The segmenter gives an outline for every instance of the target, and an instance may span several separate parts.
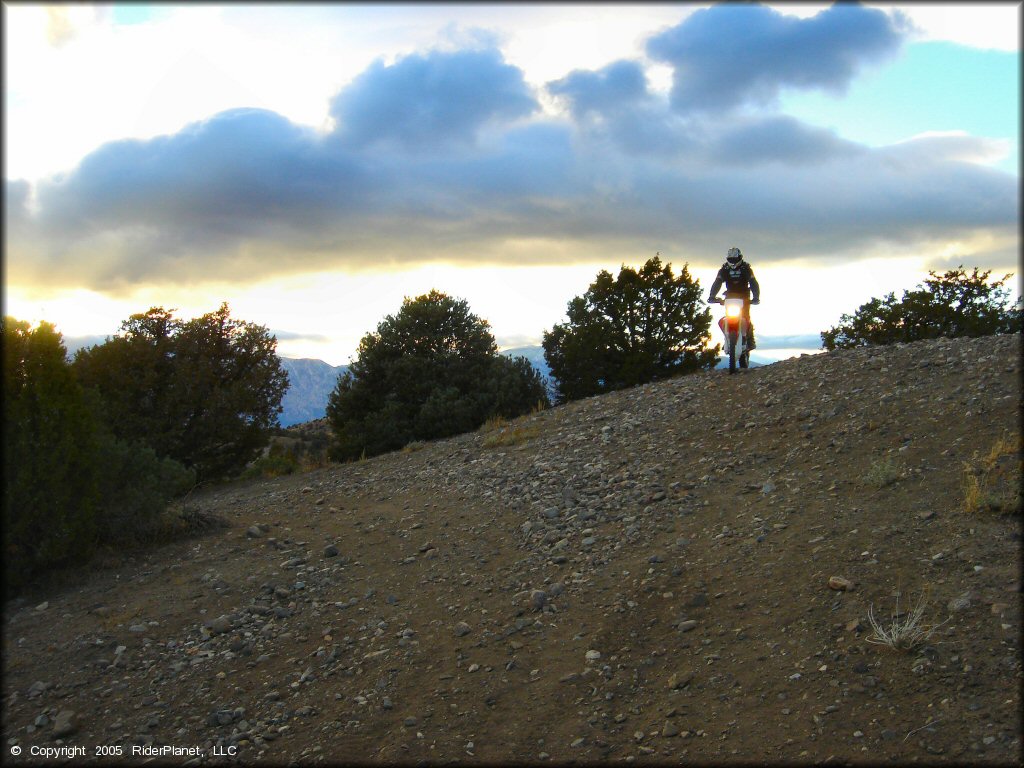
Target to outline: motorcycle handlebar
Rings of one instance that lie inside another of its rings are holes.
[[[708,300],[708,304],[724,304],[724,299],[716,297]],[[757,305],[760,303],[759,300],[752,300],[750,305]]]

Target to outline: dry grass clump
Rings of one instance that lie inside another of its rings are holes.
[[[505,429],[509,426],[509,421],[505,417],[498,415],[491,415],[478,430],[481,434],[486,434]]]
[[[199,509],[189,504],[182,504],[166,511],[158,521],[152,532],[153,538],[157,541],[170,541],[202,535],[211,531],[220,530],[230,527],[230,523],[219,515]]]
[[[888,624],[884,624],[875,617],[872,603],[868,610],[868,621],[873,633],[866,641],[902,651],[910,650],[929,639],[935,631],[949,620],[949,618],[937,625],[928,625],[924,623],[924,614],[928,602],[924,592],[910,611],[901,613],[899,604],[901,592],[897,591],[894,611],[891,615]]]
[[[963,464],[962,487],[964,498],[964,510],[968,513],[993,512],[1005,514],[1020,514],[1022,505],[1020,479],[1024,470],[1024,462],[1021,458],[1021,443],[1019,435],[1015,441],[1005,432],[993,445],[988,454],[981,458],[976,452],[972,460]]]
[[[509,447],[521,444],[536,436],[540,433],[540,427],[536,425],[519,424],[511,423],[502,416],[493,416],[478,430],[485,435],[483,442],[483,448]]]

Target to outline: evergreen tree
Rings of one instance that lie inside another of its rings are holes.
[[[638,271],[623,265],[616,279],[606,270],[600,271],[586,293],[571,300],[567,308],[568,323],[555,325],[543,338],[545,358],[558,385],[561,401],[568,401],[681,374],[711,368],[717,360],[719,348],[707,349],[712,314],[702,303],[699,281],[692,279],[685,264],[678,276],[673,275],[671,264],[662,265],[660,258],[655,255]]]
[[[375,455],[400,448],[412,441],[442,438],[476,429],[492,416],[515,417],[548,400],[541,377],[525,359],[509,360],[499,354],[488,323],[469,311],[468,303],[434,290],[414,299],[406,298],[398,314],[387,316],[373,333],[366,334],[360,342],[357,358],[340,378],[328,401],[327,414],[336,437],[330,455],[341,460]]]
[[[1012,303],[1005,283],[1012,276],[1008,273],[1001,280],[989,282],[991,270],[980,272],[976,266],[969,275],[962,265],[941,275],[929,271],[930,278],[913,290],[905,290],[900,301],[892,291],[881,299],[875,298],[861,305],[854,314],[842,314],[840,324],[821,333],[823,347],[828,350],[946,337],[972,337],[1022,331],[1022,313],[1020,301]]]
[[[97,449],[97,424],[88,407],[86,397],[71,372],[62,338],[51,323],[42,322],[33,330],[27,322],[3,318],[4,417],[4,520],[6,581],[9,591],[17,591],[37,573],[47,568],[86,560],[94,548],[97,532],[99,456]]]
[[[269,441],[269,432],[281,410],[281,400],[287,388],[287,376],[276,354],[276,340],[264,327],[231,318],[226,303],[216,311],[188,321],[176,320],[171,312],[159,307],[132,316],[121,325],[121,334],[96,347],[79,351],[74,363],[83,383],[99,392],[106,421],[114,435],[124,441],[140,441],[151,446],[160,458],[170,458],[194,470],[199,481],[225,477],[242,470]]]

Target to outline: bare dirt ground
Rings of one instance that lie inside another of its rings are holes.
[[[809,356],[731,375],[717,370],[557,407],[497,428],[309,474],[220,486],[189,499],[190,509],[224,519],[225,528],[83,571],[77,583],[7,604],[4,617],[3,748],[7,764],[52,764],[76,746],[85,750],[69,762],[186,764],[701,763],[1018,764],[1021,757],[1020,513],[1020,337],[932,342]],[[905,651],[872,642],[869,610],[885,629],[893,624],[898,598],[899,621],[921,600],[924,638]],[[965,512],[970,478],[978,482],[981,510]]]

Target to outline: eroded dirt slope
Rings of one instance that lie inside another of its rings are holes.
[[[166,756],[154,762],[374,763],[713,762],[898,762],[1014,764],[1020,759],[1020,516],[1007,514],[1020,472],[1020,337],[933,342],[808,356],[731,376],[721,371],[667,381],[555,408],[517,421],[505,431],[473,434],[374,459],[277,480],[220,487],[189,501],[197,509],[224,517],[231,527],[82,575],[80,585],[6,606],[4,628],[4,750],[9,764],[28,762],[31,749],[85,747],[89,761],[101,745],[137,764],[160,748],[199,749],[201,757]],[[902,652],[869,642],[868,608],[888,627],[899,594],[901,612],[926,597],[922,626],[939,626],[917,648]],[[997,508],[968,515],[964,510],[964,462],[977,467]]]

